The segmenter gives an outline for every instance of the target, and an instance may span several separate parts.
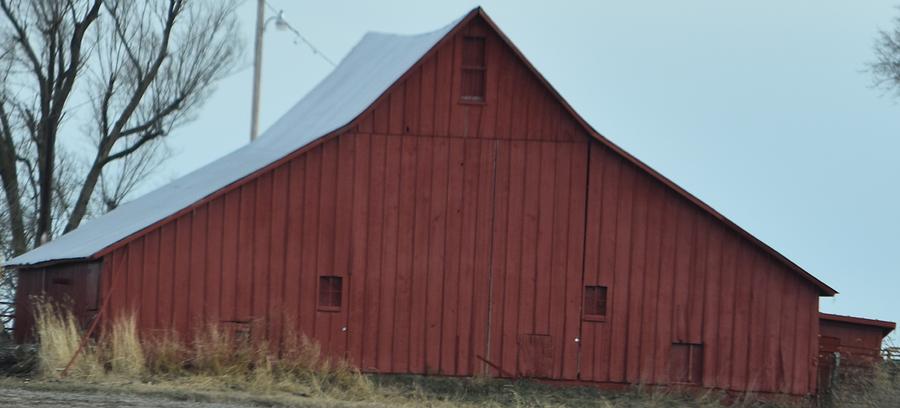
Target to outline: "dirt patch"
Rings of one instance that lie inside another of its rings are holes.
[[[213,403],[190,401],[179,401],[158,397],[129,394],[72,392],[29,390],[25,389],[0,387],[0,399],[5,407],[51,407],[84,408],[144,407],[181,408],[233,407],[248,406],[223,403]]]

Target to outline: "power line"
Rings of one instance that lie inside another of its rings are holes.
[[[291,31],[297,38],[308,46],[314,54],[318,56],[328,63],[333,67],[337,66],[329,57],[304,36],[288,22],[283,17],[283,12],[274,8],[267,0],[265,4],[269,10],[273,13],[279,14],[279,22],[285,25],[283,26]]]

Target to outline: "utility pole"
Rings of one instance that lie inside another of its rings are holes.
[[[250,141],[254,141],[258,134],[258,126],[260,102],[260,87],[263,41],[265,4],[265,0],[257,0],[257,15],[255,41],[254,61],[253,88],[251,118]]]
[[[259,119],[259,113],[261,101],[261,72],[263,52],[263,37],[266,28],[270,22],[274,22],[277,29],[283,31],[290,31],[295,37],[294,43],[297,44],[298,40],[303,42],[311,49],[313,53],[321,58],[333,67],[336,66],[334,62],[326,56],[316,47],[311,43],[296,29],[289,24],[285,19],[283,10],[279,10],[277,14],[266,19],[265,16],[265,10],[267,5],[266,0],[257,0],[257,17],[255,35],[254,66],[253,79],[253,89],[251,115],[250,142],[252,142],[258,137]]]

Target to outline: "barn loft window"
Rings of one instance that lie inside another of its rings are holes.
[[[607,286],[585,286],[584,291],[584,318],[587,320],[605,320],[607,313]]]
[[[692,384],[702,384],[703,360],[703,348],[702,344],[683,343],[673,343],[671,347],[669,364],[670,372],[670,379],[673,383]]]
[[[342,277],[336,276],[320,276],[319,281],[319,300],[318,305],[320,310],[331,311],[335,311],[340,310],[342,299]]]
[[[483,102],[485,99],[486,76],[485,55],[485,37],[466,36],[463,40],[461,76],[461,100],[468,102]]]

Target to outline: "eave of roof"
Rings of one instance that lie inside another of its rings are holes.
[[[883,330],[885,335],[886,335],[896,329],[896,323],[887,321],[850,316],[824,313],[820,312],[819,315],[821,320],[831,321],[879,328]]]

